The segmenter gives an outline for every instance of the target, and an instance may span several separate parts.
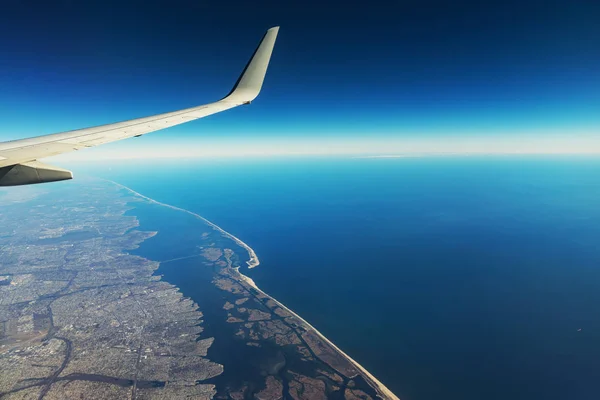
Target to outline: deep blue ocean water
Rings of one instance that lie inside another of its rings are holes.
[[[374,374],[404,400],[433,399],[600,399],[600,158],[544,158],[506,157],[502,158],[309,159],[231,160],[125,162],[109,167],[72,167],[77,171],[112,179],[157,200],[197,212],[248,243],[258,254],[262,265],[248,273],[260,287],[293,309]]]

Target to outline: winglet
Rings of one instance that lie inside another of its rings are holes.
[[[269,29],[265,34],[256,50],[237,81],[232,90],[223,100],[244,103],[249,103],[257,97],[261,89],[279,29],[278,26]]]

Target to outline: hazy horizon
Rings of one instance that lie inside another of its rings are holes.
[[[58,161],[80,161],[103,160],[134,159],[242,157],[331,156],[364,157],[420,157],[454,155],[458,156],[489,155],[600,155],[600,135],[589,135],[570,137],[559,135],[549,135],[545,138],[538,135],[524,135],[513,138],[499,137],[485,137],[473,138],[465,137],[413,138],[400,139],[391,137],[367,140],[328,138],[322,138],[318,140],[250,137],[232,142],[230,139],[203,137],[198,137],[194,140],[177,138],[158,147],[145,139],[132,139],[127,141],[101,147],[68,153],[52,158]]]
[[[349,154],[353,155],[565,153],[600,153],[600,75],[595,67],[600,61],[593,37],[598,37],[597,4],[517,2],[485,3],[469,1],[451,5],[441,2],[412,4],[390,3],[343,8],[335,4],[269,4],[265,9],[241,2],[233,15],[231,5],[182,2],[172,7],[144,3],[144,7],[112,1],[97,4],[39,4],[34,14],[26,4],[11,3],[0,18],[0,25],[11,39],[0,43],[5,58],[0,71],[0,141],[67,131],[157,114],[216,101],[230,90],[265,30],[276,25],[281,27],[262,92],[252,104],[160,132],[64,157],[82,159]]]

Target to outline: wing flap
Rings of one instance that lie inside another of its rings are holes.
[[[71,171],[42,163],[37,161],[29,162],[0,168],[0,186],[14,186],[52,182],[72,179],[73,176]]]

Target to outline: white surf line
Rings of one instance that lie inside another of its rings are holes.
[[[257,291],[273,300],[278,306],[291,314],[316,333],[318,337],[337,351],[369,379],[379,392],[385,399],[396,400],[400,400],[397,396],[369,372],[360,364],[345,353],[322,334],[313,326],[300,316],[277,300],[260,289],[251,278],[241,273],[237,267],[236,270],[244,281]],[[106,180],[152,203],[187,213],[196,217],[207,223],[216,230],[220,232],[225,236],[230,238],[247,251],[250,257],[248,262],[249,269],[259,265],[259,261],[253,249],[239,239],[203,217],[197,214],[187,210],[160,202],[143,195],[123,185],[113,181]]]
[[[239,272],[239,267],[237,270],[243,280],[251,286],[257,291],[273,300],[281,308],[285,310],[298,319],[304,324],[314,331],[319,337],[322,340],[336,350],[356,367],[360,371],[369,378],[369,379],[386,399],[399,400],[397,396],[360,364],[344,352],[321,333],[313,326],[300,316],[277,300],[260,289],[251,278]]]
[[[243,241],[198,214],[185,209],[157,201],[139,193],[130,188],[116,182],[106,179],[105,180],[114,184],[121,188],[127,190],[135,195],[144,199],[151,203],[152,203],[189,214],[201,220],[222,234],[222,235],[231,239],[237,244],[248,252],[249,258],[246,262],[250,269],[258,266],[260,262],[254,250]]]

